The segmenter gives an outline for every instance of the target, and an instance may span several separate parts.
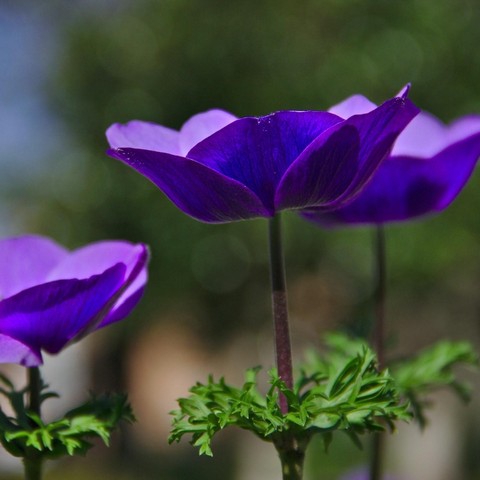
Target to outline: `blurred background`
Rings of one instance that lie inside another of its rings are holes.
[[[0,236],[31,232],[48,235],[70,248],[101,239],[116,238],[148,242],[152,250],[150,282],[145,297],[131,318],[72,347],[45,367],[46,380],[64,396],[64,405],[87,396],[88,390],[128,390],[139,422],[116,435],[111,448],[93,449],[87,457],[50,464],[46,479],[196,479],[261,480],[278,479],[281,473],[273,448],[243,432],[224,431],[214,444],[214,459],[203,458],[186,442],[168,447],[169,411],[192,384],[212,373],[238,384],[246,367],[262,364],[267,369],[273,364],[265,220],[211,226],[194,221],[178,210],[154,186],[132,170],[106,156],[105,130],[111,123],[140,118],[178,129],[193,113],[221,107],[239,116],[266,114],[279,109],[325,109],[354,93],[362,93],[378,103],[394,95],[405,83],[412,82],[411,97],[416,104],[446,121],[468,113],[480,113],[480,3],[476,0],[241,0],[82,0],[0,0]],[[391,355],[407,355],[438,339],[468,339],[479,346],[480,280],[480,175],[476,173],[455,203],[442,215],[387,229],[389,270],[388,331]],[[371,319],[372,277],[372,232],[367,229],[320,230],[288,212],[285,216],[285,241],[294,351],[298,360],[306,347],[320,345],[323,332],[336,328],[362,333]],[[404,480],[480,480],[480,403],[477,398],[466,407],[449,393],[441,393],[430,415],[431,427],[421,435],[415,426],[402,427],[389,443],[388,470]],[[368,449],[359,452],[339,435],[327,456],[315,441],[307,456],[307,480],[331,480],[367,462]],[[0,479],[18,479],[17,461],[0,458]],[[22,369],[4,367],[20,377]],[[52,400],[52,411],[64,407]]]

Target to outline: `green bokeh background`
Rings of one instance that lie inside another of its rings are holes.
[[[199,223],[182,214],[149,182],[120,163],[106,157],[104,131],[109,124],[138,118],[177,128],[191,115],[212,108],[223,108],[239,116],[264,114],[281,109],[325,109],[354,93],[362,93],[378,103],[394,95],[406,82],[412,82],[411,97],[416,104],[448,122],[457,116],[480,111],[480,3],[476,0],[236,0],[131,0],[76,10],[75,2],[45,1],[43,14],[59,20],[58,60],[44,87],[49,104],[69,133],[69,147],[30,183],[12,184],[0,193],[0,200],[8,205],[22,229],[48,235],[71,248],[103,238],[122,238],[149,243],[152,249],[151,278],[146,296],[131,319],[111,329],[95,356],[103,367],[92,372],[92,386],[125,386],[124,369],[130,342],[164,318],[164,312],[182,312],[182,327],[193,333],[207,350],[221,349],[243,336],[258,336],[270,328],[265,220],[212,226]],[[405,355],[439,338],[467,339],[479,344],[480,276],[480,176],[475,174],[456,202],[440,216],[388,228],[389,290],[389,334],[392,355]],[[320,230],[289,213],[285,214],[285,242],[289,284],[295,286],[292,330],[300,348],[318,340],[324,330],[335,327],[364,333],[370,319],[372,284],[371,233],[366,229]],[[46,478],[187,479],[235,479],[238,465],[250,459],[237,457],[238,436],[225,434],[216,446],[214,460],[198,459],[192,448],[165,448],[163,437],[147,451],[128,439],[128,427],[124,440],[117,439],[112,449],[53,469]],[[332,479],[367,456],[338,440],[328,458],[314,445],[309,460],[309,479]],[[455,480],[480,479],[478,422],[475,401],[465,416],[463,466]],[[239,373],[248,366],[240,356],[237,365]],[[31,2],[23,0],[15,8],[30,9]]]

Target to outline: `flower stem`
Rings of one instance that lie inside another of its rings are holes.
[[[376,280],[375,303],[375,314],[373,332],[373,344],[377,355],[378,365],[378,369],[381,370],[385,368],[385,314],[386,292],[386,257],[385,232],[382,225],[377,225],[375,232],[375,272]],[[382,476],[382,468],[384,452],[384,435],[381,431],[374,434],[372,445],[372,453],[370,467],[370,480],[381,480]]]
[[[29,410],[40,417],[41,413],[41,392],[42,382],[39,367],[32,367],[28,369],[28,384],[29,406]],[[25,480],[41,480],[42,476],[42,457],[40,452],[32,447],[26,454],[23,460],[25,476]]]
[[[34,457],[33,453],[29,455],[24,458],[24,466],[25,480],[41,480],[42,476],[42,459],[38,451]]]
[[[303,476],[303,465],[305,458],[305,450],[307,446],[308,440],[303,443],[297,441],[294,437],[287,436],[281,444],[275,443],[275,448],[276,448],[282,464],[282,480],[302,480]]]
[[[269,241],[270,263],[274,331],[276,363],[279,377],[283,380],[288,388],[293,389],[293,380],[291,346],[289,330],[286,287],[284,260],[281,233],[281,218],[279,213],[269,220]],[[279,403],[282,413],[286,414],[288,410],[287,400],[283,394],[280,394]],[[283,477],[286,478],[297,478],[295,477]]]

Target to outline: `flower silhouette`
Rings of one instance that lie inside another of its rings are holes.
[[[146,122],[132,121],[124,125],[114,124],[106,132],[111,147],[109,155],[129,165],[154,183],[185,213],[201,221],[215,223],[228,222],[258,217],[271,217],[281,210],[343,205],[355,196],[364,186],[389,152],[398,135],[419,111],[405,96],[394,98],[365,114],[351,116],[344,119],[334,113],[318,111],[282,111],[261,117],[247,117],[238,119],[225,112],[214,110],[192,117],[179,132]]]

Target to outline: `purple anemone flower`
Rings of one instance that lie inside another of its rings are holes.
[[[281,210],[323,206],[338,206],[348,201],[360,191],[389,152],[396,138],[419,110],[403,96],[394,98],[365,114],[351,116],[345,119],[331,112],[313,111],[282,111],[261,117],[247,117],[238,119],[223,111],[213,110],[192,117],[178,132],[161,126],[139,121],[112,125],[106,132],[111,147],[109,155],[129,165],[154,183],[185,213],[201,221],[213,223],[222,223],[258,217],[271,217]]]
[[[147,278],[148,248],[142,244],[135,245],[122,241],[105,241],[91,244],[77,250],[70,252],[49,239],[38,236],[23,236],[0,240],[0,363],[17,363],[29,367],[42,365],[42,351],[54,354],[93,331],[120,320],[129,314],[142,296]]]
[[[457,119],[449,125],[445,125],[433,116],[422,111],[405,129],[399,136],[389,157],[381,165],[370,182],[356,199],[340,209],[313,209],[303,214],[305,218],[325,226],[332,226],[346,224],[362,224],[379,225],[389,222],[404,221],[432,213],[439,212],[448,207],[459,194],[472,174],[480,153],[480,115],[470,115]],[[356,95],[333,107],[330,111],[346,118],[350,115],[372,111],[377,107],[363,96]]]

